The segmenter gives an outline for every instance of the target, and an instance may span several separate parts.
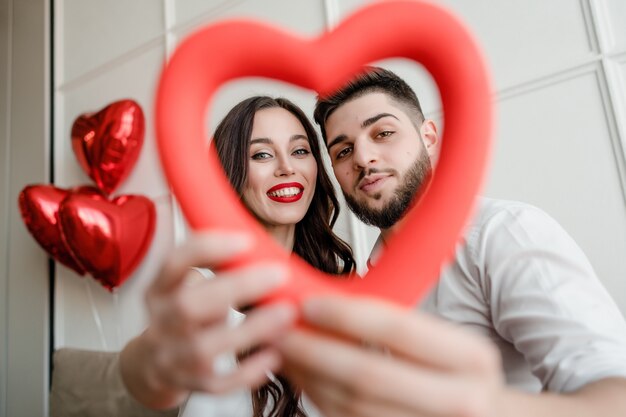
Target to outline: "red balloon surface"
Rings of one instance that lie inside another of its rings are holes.
[[[150,245],[154,233],[156,214],[153,202],[146,197],[133,195],[120,196],[111,201],[81,194],[74,194],[67,197],[61,204],[59,210],[59,218],[64,238],[72,252],[84,269],[109,290],[117,287],[125,281],[139,264]]]
[[[267,260],[288,262],[292,277],[291,281],[266,300],[285,299],[297,302],[310,295],[335,292],[377,296],[408,306],[414,305],[438,278],[443,262],[449,259],[473,208],[475,197],[483,178],[492,134],[492,111],[489,79],[478,45],[462,23],[440,6],[420,1],[390,1],[375,3],[350,16],[335,29],[314,39],[305,39],[267,25],[246,21],[227,21],[199,30],[180,44],[162,74],[157,94],[155,120],[160,157],[167,177],[190,225],[196,230],[215,229],[246,232],[255,236],[255,247],[236,264]],[[422,63],[432,75],[440,90],[445,118],[445,129],[437,170],[427,191],[406,218],[403,228],[393,236],[374,269],[360,280],[338,280],[323,274],[280,248],[238,202],[238,197],[230,186],[214,153],[206,158],[205,116],[213,95],[222,84],[240,77],[257,76],[280,80],[324,94],[332,91],[361,70],[364,64],[395,57],[403,57]]]
[[[85,114],[78,117],[74,122],[71,133],[73,150],[81,167],[105,194],[111,194],[131,172],[138,157],[143,143],[145,131],[145,122],[143,112],[140,106],[134,100],[121,100],[111,104],[95,114]]]
[[[31,234],[44,250],[54,259],[75,271],[80,275],[84,275],[85,270],[74,256],[64,240],[58,218],[58,212],[61,202],[72,193],[91,195],[97,198],[104,198],[96,187],[80,187],[72,190],[68,190],[48,185],[29,185],[22,190],[18,198],[18,203],[23,221]]]

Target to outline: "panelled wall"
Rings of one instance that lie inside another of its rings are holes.
[[[564,0],[542,1],[448,0],[443,2],[466,21],[483,45],[493,74],[497,115],[497,144],[484,194],[495,197],[521,200],[536,204],[558,219],[585,250],[604,283],[622,308],[626,312],[626,224],[624,189],[624,153],[622,143],[626,121],[623,99],[626,70],[626,8],[620,0]],[[140,269],[113,295],[102,289],[94,280],[77,278],[72,272],[59,265],[56,290],[55,341],[57,346],[78,346],[101,349],[117,349],[141,328],[144,318],[141,293],[158,268],[159,261],[185,233],[160,169],[155,148],[153,125],[153,105],[155,85],[163,62],[183,37],[200,26],[227,17],[250,17],[267,21],[309,37],[337,24],[345,15],[368,2],[358,0],[298,1],[276,0],[252,1],[126,1],[68,0],[55,2],[55,178],[60,187],[90,183],[75,161],[68,138],[72,122],[79,113],[96,110],[119,98],[132,97],[142,105],[148,120],[145,147],[133,173],[115,194],[141,193],[155,200],[158,216],[156,238]],[[287,95],[312,113],[314,98],[311,92],[265,80],[247,79],[223,86],[206,118],[209,132],[226,111],[239,100],[253,94]],[[393,59],[384,63],[408,79],[417,88],[427,114],[439,121],[441,117],[437,88],[417,64]],[[377,233],[345,214],[337,229],[352,243],[360,261],[364,260]]]
[[[187,232],[177,211],[160,169],[154,138],[153,113],[155,86],[165,59],[181,39],[200,25],[228,17],[242,16],[262,18],[312,37],[326,28],[326,19],[323,4],[317,1],[296,2],[278,1],[179,1],[111,1],[56,1],[55,14],[56,30],[55,79],[55,106],[57,117],[55,128],[55,156],[57,185],[66,186],[90,183],[76,162],[69,138],[72,122],[80,113],[96,110],[115,100],[128,97],[137,100],[143,107],[147,121],[146,137],[143,151],[133,172],[125,183],[116,191],[115,195],[136,193],[148,196],[156,203],[158,219],[153,245],[131,279],[111,295],[92,279],[80,279],[69,269],[59,266],[56,280],[55,346],[79,346],[96,349],[114,350],[119,348],[142,328],[145,317],[142,292],[156,272],[162,259]],[[293,97],[311,113],[314,101],[313,95],[278,83],[251,79],[224,86],[215,99],[214,110],[207,114],[207,126],[210,131],[231,106],[247,96],[260,93]]]

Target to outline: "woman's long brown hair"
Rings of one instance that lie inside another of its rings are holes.
[[[317,179],[315,192],[310,206],[303,219],[296,225],[293,252],[319,270],[332,274],[348,274],[354,272],[355,264],[350,247],[333,233],[332,228],[338,217],[340,208],[333,186],[323,165],[318,137],[314,128],[301,109],[287,99],[262,96],[255,96],[241,102],[231,109],[216,129],[213,143],[230,183],[238,194],[242,195],[248,176],[249,147],[255,114],[259,110],[278,107],[287,110],[297,118],[303,126],[309,140],[310,149],[317,163]],[[271,407],[268,417],[306,417],[300,401],[301,393],[283,375],[276,375],[275,381],[270,381],[252,392],[253,417],[263,417],[270,401]],[[240,359],[247,355],[239,355]]]

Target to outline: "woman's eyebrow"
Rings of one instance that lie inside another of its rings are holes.
[[[252,145],[258,143],[268,144],[272,144],[273,142],[270,138],[266,138],[262,137],[263,138],[254,138],[250,140],[250,145]]]
[[[254,138],[250,140],[250,145],[257,144],[257,143],[268,144],[273,144],[273,141],[269,138],[263,137],[259,137],[261,138]],[[299,134],[295,134],[290,137],[290,142],[301,140],[309,141],[308,137],[305,135]]]

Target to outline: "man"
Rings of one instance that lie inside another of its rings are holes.
[[[420,307],[431,315],[413,314],[381,302],[334,297],[314,298],[304,305],[304,319],[323,332],[292,330],[277,346],[286,359],[285,371],[328,416],[454,416],[560,416],[626,415],[626,322],[600,283],[583,253],[555,221],[541,211],[525,204],[484,199],[457,252],[455,260],[445,269],[430,296]],[[423,116],[417,97],[407,84],[389,71],[372,67],[336,93],[318,100],[314,117],[321,127],[335,174],[350,208],[362,221],[380,228],[381,234],[374,253],[384,247],[385,240],[399,228],[412,199],[431,176],[431,159],[436,155],[438,136],[435,124]],[[466,328],[445,323],[432,315]]]

